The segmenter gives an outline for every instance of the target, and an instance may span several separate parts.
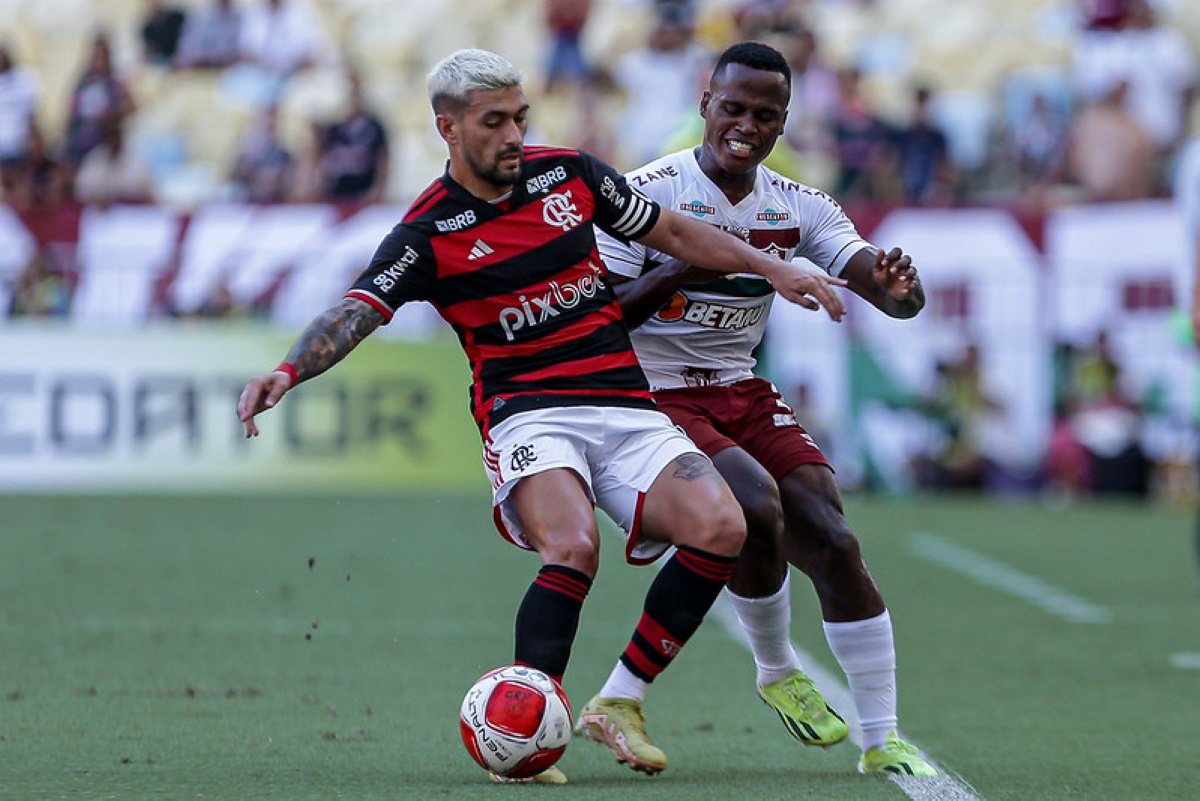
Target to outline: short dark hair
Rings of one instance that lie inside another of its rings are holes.
[[[786,59],[778,50],[764,43],[751,41],[738,43],[729,47],[719,56],[713,70],[712,79],[716,80],[728,64],[739,64],[757,70],[776,72],[784,76],[789,88],[791,87],[791,69]]]

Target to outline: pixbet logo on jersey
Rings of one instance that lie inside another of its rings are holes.
[[[506,306],[499,312],[498,321],[505,334],[506,341],[514,341],[516,331],[534,327],[559,314],[564,310],[573,308],[586,298],[592,298],[605,287],[600,270],[589,261],[592,272],[582,275],[573,281],[562,284],[554,281],[549,282],[547,291],[539,296],[529,297],[524,294],[518,296],[518,306]]]

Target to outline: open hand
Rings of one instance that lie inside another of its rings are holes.
[[[823,271],[806,267],[799,262],[779,262],[785,269],[768,277],[775,290],[787,300],[810,310],[824,308],[829,317],[836,322],[840,321],[845,313],[844,303],[833,287],[844,287],[848,285],[844,279],[832,277]]]

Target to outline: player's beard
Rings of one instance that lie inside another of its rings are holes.
[[[514,185],[520,176],[521,168],[521,160],[516,161],[512,166],[502,166],[501,163],[506,157],[514,155],[519,158],[524,152],[520,149],[508,149],[498,152],[492,163],[486,167],[473,161],[471,165],[473,170],[478,177],[497,187],[506,187]]]

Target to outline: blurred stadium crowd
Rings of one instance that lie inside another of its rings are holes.
[[[834,192],[847,203],[950,204],[977,200],[1032,205],[1164,195],[1176,155],[1187,134],[1200,45],[1200,18],[1185,0],[705,0],[107,0],[0,0],[0,158],[5,202],[22,209],[74,199],[84,202],[151,200],[185,206],[216,199],[366,201],[411,198],[441,165],[442,153],[426,109],[422,78],[431,63],[458,46],[477,45],[505,53],[527,72],[535,105],[533,138],[579,144],[629,169],[697,135],[696,100],[714,53],[738,38],[769,41],[789,55],[797,75],[785,152],[779,154],[803,180]]]
[[[146,203],[187,213],[220,203],[330,204],[344,213],[379,205],[402,206],[441,171],[446,152],[432,125],[423,83],[429,66],[457,47],[480,46],[502,53],[524,70],[533,107],[529,140],[584,147],[625,170],[700,139],[697,101],[716,53],[738,39],[766,40],[786,54],[794,69],[791,117],[771,166],[836,195],[852,212],[862,208],[998,206],[1034,216],[1068,204],[1169,197],[1185,149],[1200,150],[1200,16],[1191,0],[436,0],[0,0],[0,200],[33,230],[63,211]],[[961,433],[994,405],[979,384],[978,354],[967,348],[960,363],[939,364],[937,387],[916,403],[946,426],[945,449],[912,469],[927,486],[976,486],[985,484],[986,454],[963,449]],[[1135,411],[1145,399],[1121,397],[1120,367],[1101,337],[1094,346],[1062,346],[1055,357],[1055,408],[1107,405]],[[78,279],[75,259],[41,246],[0,293],[0,318],[66,316]],[[1140,477],[1117,491],[1144,492],[1146,471],[1138,453],[1113,454],[1124,461],[1106,479],[1075,437],[1056,427],[1046,471],[1059,486],[1077,492]],[[237,314],[227,295],[196,303],[187,314]]]

